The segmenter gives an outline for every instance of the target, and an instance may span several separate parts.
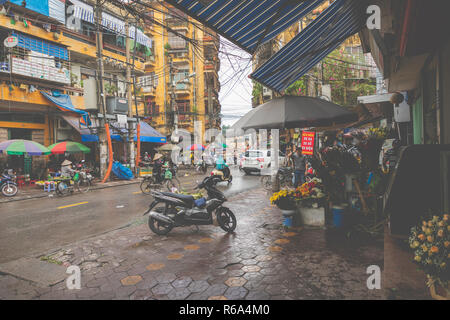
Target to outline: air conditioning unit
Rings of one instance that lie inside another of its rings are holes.
[[[106,103],[107,113],[110,114],[128,114],[128,102],[126,98],[116,97],[107,97],[106,99]]]
[[[272,90],[269,89],[265,87],[263,87],[263,97],[267,98],[266,97],[272,98]]]

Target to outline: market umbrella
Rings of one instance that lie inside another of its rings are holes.
[[[190,146],[189,146],[188,150],[192,150],[190,151],[197,150],[204,150],[205,148],[206,147],[200,144],[194,144]]]
[[[178,146],[173,144],[168,143],[161,146],[162,147],[156,148],[160,151],[167,151],[178,150],[182,149]]]
[[[248,122],[256,111],[257,108],[252,108],[251,110],[244,115],[235,123],[227,130],[234,130],[235,134],[236,133],[240,131],[243,130],[243,126]]]
[[[50,150],[41,144],[30,140],[14,139],[10,140],[4,141],[0,143],[0,153],[4,153],[10,155],[27,155],[32,156],[47,155],[51,153]]]
[[[61,142],[50,145],[48,148],[51,152],[53,154],[75,153],[83,152],[84,153],[89,153],[91,149],[82,144],[77,142],[67,141],[63,141],[65,142]]]
[[[343,107],[328,101],[318,98],[302,96],[284,96],[282,97],[273,99],[255,108],[251,116],[242,127],[245,129],[253,128],[258,129],[297,128],[305,128],[323,126],[331,126],[340,123],[348,123],[358,120],[358,114],[349,111]]]

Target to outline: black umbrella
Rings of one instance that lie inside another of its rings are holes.
[[[261,105],[252,110],[252,115],[242,126],[243,130],[252,128],[257,129],[294,128],[300,128],[332,126],[336,124],[353,122],[358,120],[358,114],[349,111],[343,107],[328,101],[319,98],[300,96],[285,96],[273,99],[268,102]]]

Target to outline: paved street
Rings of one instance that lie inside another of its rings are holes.
[[[34,199],[4,203],[0,203],[0,263],[26,256],[39,254],[44,251],[111,230],[131,224],[142,216],[151,201],[151,197],[140,192],[139,184],[97,190],[83,194],[77,194],[61,198],[57,197]],[[227,194],[234,194],[258,186],[259,182],[259,176],[245,177],[237,170],[233,170],[234,181],[232,185],[228,187],[225,182],[220,184]],[[201,180],[204,175],[192,174],[186,177],[183,170],[179,178],[184,189],[192,188],[197,180]]]
[[[46,287],[8,275],[0,275],[0,298],[7,299],[353,299],[380,299],[384,297],[382,290],[368,290],[366,284],[367,277],[366,268],[370,265],[378,265],[383,269],[383,244],[373,242],[348,240],[344,236],[319,228],[303,228],[286,231],[281,228],[281,215],[278,209],[270,205],[266,192],[260,188],[242,191],[230,197],[227,205],[237,214],[238,226],[234,234],[227,235],[217,226],[201,226],[198,232],[194,227],[176,228],[166,236],[157,236],[150,231],[145,218],[136,219],[132,225],[60,247],[55,246],[44,255],[47,260],[65,265],[78,265],[81,269],[81,290],[68,290],[64,281],[50,287]],[[104,202],[111,202],[103,219],[107,219],[108,214],[138,218],[136,213],[116,213],[116,206],[120,201],[111,194]],[[259,181],[257,176],[241,178],[251,181]],[[136,203],[133,210],[138,208]]]

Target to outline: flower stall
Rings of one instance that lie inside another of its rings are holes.
[[[325,194],[323,190],[322,182],[319,178],[314,178],[295,189],[291,188],[283,189],[278,192],[275,192],[270,199],[271,204],[274,204],[281,209],[284,220],[284,226],[288,227],[300,225],[319,226],[325,226],[325,213],[324,206],[327,202]]]
[[[430,289],[431,296],[435,299],[442,300],[448,300],[450,297],[449,285],[450,281],[450,271],[449,267],[450,251],[450,235],[449,214],[445,214],[442,216],[433,216],[431,219],[423,220],[421,224],[411,229],[411,233],[409,239],[409,245],[414,251],[414,261],[425,273],[428,279],[427,284]]]

